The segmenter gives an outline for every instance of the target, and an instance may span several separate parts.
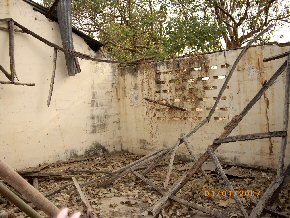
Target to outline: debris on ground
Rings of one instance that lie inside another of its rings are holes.
[[[82,183],[100,178],[134,161],[138,160],[140,156],[123,152],[99,156],[95,156],[84,158],[79,158],[68,161],[50,164],[45,164],[36,168],[19,171],[32,185],[34,177],[38,179],[39,190],[45,194],[66,184],[71,183],[73,177],[79,183],[82,191],[86,197],[93,211],[92,213],[94,217],[149,217],[148,208],[151,206],[161,197],[160,194],[145,184],[131,173],[119,179],[107,187],[99,188],[92,186],[81,186]],[[203,177],[201,173],[197,174],[178,192],[176,196],[205,207],[215,208],[228,214],[232,217],[240,217],[240,213],[233,198],[233,194],[227,188],[223,180],[215,170],[211,167],[205,168],[208,177],[208,181]],[[250,212],[272,181],[276,173],[270,170],[265,170],[245,168],[235,166],[223,165],[225,172],[228,176],[231,183],[241,199],[244,206]],[[68,187],[48,197],[57,207],[68,207],[73,211],[80,211],[84,214],[87,214],[87,208],[78,192],[67,192],[72,187]],[[161,217],[211,217],[196,210],[190,209],[178,203],[170,202],[169,206],[162,210]],[[168,159],[166,159],[145,176],[160,188],[163,188],[163,183],[166,177],[168,165]],[[290,214],[290,185],[288,184],[282,191],[272,208],[276,211]],[[169,187],[188,170],[186,167],[189,163],[179,159],[175,161],[170,180]],[[15,217],[25,217],[25,214],[16,209],[13,205],[4,199],[0,198],[0,212],[14,211]],[[203,166],[212,166],[212,162],[208,162]]]

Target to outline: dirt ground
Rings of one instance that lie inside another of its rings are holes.
[[[151,188],[131,173],[116,181],[112,185],[105,188],[97,188],[93,185],[87,186],[81,186],[93,209],[95,217],[149,217],[148,210],[161,196]],[[75,177],[79,184],[106,176],[110,175],[112,171],[124,166],[141,157],[127,153],[115,153],[89,157],[81,157],[65,162],[39,166],[38,168],[30,169],[20,172],[29,182],[33,183],[33,178],[38,178],[39,190],[43,193],[47,193],[73,181],[71,177]],[[189,183],[178,192],[177,196],[189,201],[194,202],[204,207],[213,207],[232,217],[240,217],[240,213],[230,192],[216,171],[214,166],[211,162],[207,162],[203,167],[208,177],[208,181],[203,177],[201,173],[195,175]],[[268,170],[261,170],[223,165],[227,175],[237,193],[240,197],[246,209],[250,212],[256,202],[263,194],[266,189],[275,177],[275,172]],[[71,211],[81,211],[84,215],[86,212],[86,208],[75,188],[73,192],[66,192],[75,186],[71,185],[48,198],[58,207],[69,207]],[[170,202],[166,209],[163,210],[159,217],[211,217],[203,213],[187,207],[183,206],[178,203]],[[282,191],[278,198],[271,208],[290,216],[290,185],[288,184]],[[156,168],[152,172],[148,173],[144,176],[152,181],[162,189],[166,175],[169,161],[167,158]],[[169,187],[189,169],[191,163],[184,160],[175,160],[174,168],[170,182]],[[0,196],[0,211],[10,211],[15,207]],[[15,217],[25,217],[26,214],[14,210]],[[276,217],[264,212],[263,217]],[[138,171],[142,173],[142,169]],[[43,212],[39,212],[44,216]]]

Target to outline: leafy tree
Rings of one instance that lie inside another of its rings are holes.
[[[73,25],[84,32],[98,39],[105,44],[105,48],[110,55],[119,60],[133,60],[147,58],[160,59],[167,58],[193,51],[202,52],[207,52],[221,49],[223,41],[227,49],[240,47],[246,42],[271,23],[274,23],[277,28],[285,22],[289,22],[289,0],[73,0]],[[53,0],[43,0],[46,6],[50,6]],[[271,33],[260,40],[265,41],[269,40]]]
[[[216,24],[219,28],[224,29],[222,36],[226,44],[226,48],[230,49],[240,47],[246,42],[258,33],[271,24],[274,24],[274,28],[270,31],[268,35],[265,35],[261,41],[268,41],[273,33],[277,28],[281,28],[285,22],[288,23],[290,22],[290,4],[289,0],[205,0],[204,5],[207,9],[205,9],[207,15],[209,12],[212,16]]]
[[[212,49],[220,48],[219,37],[216,33],[216,27],[205,23],[201,24],[195,16],[191,16],[192,22],[190,26],[186,26],[184,21],[178,19],[173,8],[170,0],[75,0],[73,3],[73,25],[84,32],[89,34],[99,39],[104,45],[108,53],[118,60],[133,60],[147,58],[162,59],[176,56],[178,54],[182,54],[185,48],[189,48],[199,51],[208,51]],[[52,0],[44,0],[44,4],[49,7],[52,3]],[[207,29],[203,29],[206,25]]]

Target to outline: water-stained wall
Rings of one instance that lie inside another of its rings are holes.
[[[54,162],[58,160],[64,160],[74,155],[89,154],[94,152],[94,148],[104,146],[109,150],[119,149],[120,143],[118,107],[113,90],[117,70],[115,64],[105,63],[98,63],[86,60],[79,60],[82,72],[74,76],[68,76],[63,52],[58,52],[55,82],[50,107],[46,107],[53,67],[53,55],[54,49],[27,34],[15,31],[15,56],[16,72],[20,82],[36,83],[36,87],[31,87],[0,84],[0,158],[12,166],[18,169],[37,165],[44,162]],[[21,0],[10,0],[8,1],[0,1],[0,18],[11,18],[46,39],[58,45],[62,45],[58,23],[49,20],[43,15],[37,12],[28,4]],[[8,32],[0,29],[0,64],[9,72]],[[90,49],[84,40],[73,33],[75,50],[93,56],[101,56]],[[0,81],[7,81],[5,75],[0,72]],[[7,23],[1,23],[0,27],[7,28]]]
[[[145,63],[136,66],[120,66],[120,74],[117,92],[119,100],[122,143],[122,149],[144,154],[156,149],[174,145],[180,134],[188,132],[207,116],[217,97],[220,89],[225,80],[231,67],[242,49],[233,50],[203,55],[195,55],[168,61]],[[232,117],[238,114],[246,105],[262,86],[280,66],[285,59],[264,63],[262,59],[289,50],[289,46],[285,47],[274,45],[263,46],[251,47],[240,62],[222,97],[217,109],[212,117],[211,121],[190,138],[191,144],[196,154],[203,153],[209,144],[223,132],[224,127]],[[285,76],[284,73],[253,108],[231,135],[255,133],[282,130],[283,110]],[[225,161],[229,161],[273,167],[276,165],[280,143],[280,138],[274,138],[245,142],[231,143],[222,145],[217,152]],[[290,156],[290,146],[288,146],[286,153],[289,162]],[[186,154],[186,149],[182,146],[180,150]]]

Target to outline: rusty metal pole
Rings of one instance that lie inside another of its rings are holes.
[[[23,178],[13,169],[8,165],[2,161],[0,159],[0,176],[6,183],[10,185],[17,191],[26,199],[31,201],[36,207],[43,211],[48,215],[51,217],[55,217],[58,214],[59,210],[55,205],[46,198]]]
[[[4,196],[5,198],[11,202],[30,217],[35,218],[41,218],[42,216],[40,215],[32,208],[27,204],[20,198],[14,193],[10,190],[9,191],[8,187],[1,182],[0,183],[0,194]]]

